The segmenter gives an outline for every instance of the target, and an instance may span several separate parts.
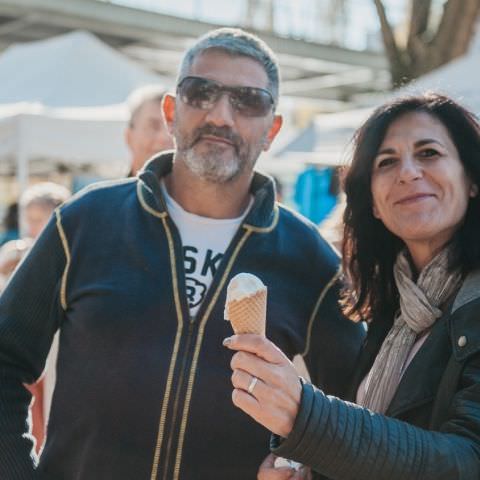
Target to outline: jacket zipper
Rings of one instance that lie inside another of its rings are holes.
[[[198,329],[193,356],[191,359],[187,387],[184,404],[183,413],[180,417],[181,421],[176,453],[175,464],[172,479],[164,479],[167,480],[178,480],[180,472],[183,450],[183,444],[189,416],[189,410],[197,368],[198,359],[200,354],[206,324],[222,290],[238,255],[245,242],[251,234],[252,230],[242,225],[232,241],[225,255],[226,265],[224,261],[217,273],[222,276],[214,278],[204,302],[199,310],[197,317],[201,321],[193,323],[198,324]]]
[[[163,468],[163,480],[169,480],[169,468],[171,457],[171,453],[174,436],[174,432],[179,408],[180,396],[183,386],[187,370],[187,364],[191,358],[190,350],[193,334],[194,320],[190,319],[188,326],[187,340],[185,346],[185,353],[180,370],[179,377],[177,385],[172,414],[172,423],[168,440],[165,458],[165,464]]]

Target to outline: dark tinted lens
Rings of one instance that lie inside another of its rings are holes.
[[[244,115],[251,116],[264,116],[268,114],[271,109],[274,101],[268,91],[259,88],[251,87],[238,87],[230,89],[232,102],[237,110]]]
[[[211,108],[216,101],[219,95],[220,89],[219,85],[206,79],[195,77],[187,77],[182,80],[178,86],[178,93],[180,96],[182,101],[195,108],[206,109]]]
[[[223,92],[228,93],[231,104],[234,109],[243,115],[250,116],[264,116],[269,113],[274,103],[271,94],[266,90],[254,87],[235,87],[223,86],[211,80],[200,77],[185,77],[179,84],[177,88],[177,92],[181,100],[185,103],[195,108],[204,109],[211,109],[220,97]]]

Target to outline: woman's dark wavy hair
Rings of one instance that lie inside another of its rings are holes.
[[[445,126],[459,154],[460,159],[472,182],[480,187],[480,126],[475,115],[448,97],[437,93],[427,93],[393,100],[376,109],[354,136],[352,162],[343,180],[347,202],[344,215],[343,266],[350,286],[344,290],[343,301],[344,313],[352,319],[390,324],[399,305],[398,294],[393,275],[393,268],[397,255],[404,245],[400,239],[388,230],[381,221],[373,216],[371,186],[371,179],[373,162],[388,128],[394,120],[405,114],[413,112],[424,112],[433,116]],[[478,195],[470,199],[465,219],[455,237],[456,246],[454,263],[466,273],[480,266],[480,200]]]

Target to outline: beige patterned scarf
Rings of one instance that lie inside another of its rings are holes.
[[[400,296],[400,311],[376,358],[365,384],[365,393],[362,405],[378,413],[385,413],[390,404],[400,382],[406,360],[419,334],[430,328],[442,313],[440,308],[457,289],[461,280],[460,271],[448,272],[448,258],[450,249],[446,248],[438,254],[423,268],[415,284],[406,251],[402,251],[398,256],[394,268],[394,277]]]

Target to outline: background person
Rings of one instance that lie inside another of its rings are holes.
[[[70,191],[64,186],[51,182],[40,182],[26,189],[20,197],[18,209],[15,205],[10,211],[9,218],[14,213],[17,218],[16,224],[20,231],[21,239],[7,242],[0,248],[0,272],[3,276],[3,281],[6,282],[20,261],[27,252],[48,222],[55,208],[67,200],[70,196]],[[9,221],[14,226],[12,217]]]
[[[335,480],[400,479],[421,480],[473,480],[480,477],[480,265],[479,185],[480,181],[480,127],[473,115],[447,97],[435,93],[392,101],[377,109],[357,133],[352,165],[345,179],[346,201],[343,263],[352,285],[345,298],[345,311],[354,319],[366,319],[369,323],[368,338],[358,364],[350,398],[356,405],[328,396],[308,383],[301,384],[290,362],[274,344],[258,336],[235,336],[225,342],[231,349],[242,350],[232,359],[233,402],[277,435],[273,440],[273,453],[308,464],[318,473]],[[259,473],[259,480],[289,478],[265,462]],[[254,390],[247,391],[254,377],[258,378]]]
[[[14,202],[7,207],[3,221],[3,231],[0,235],[0,246],[9,241],[12,240],[18,239],[19,234],[18,227],[18,203]]]
[[[125,131],[125,141],[131,153],[131,164],[129,176],[134,176],[142,168],[146,161],[159,152],[165,150],[172,149],[174,146],[173,139],[169,133],[163,117],[162,108],[162,101],[166,92],[163,87],[154,85],[148,85],[138,88],[132,92],[127,100],[130,116],[128,125]]]
[[[21,260],[31,247],[32,243],[31,239],[25,239],[11,240],[0,247],[0,293],[5,288],[10,277]]]

